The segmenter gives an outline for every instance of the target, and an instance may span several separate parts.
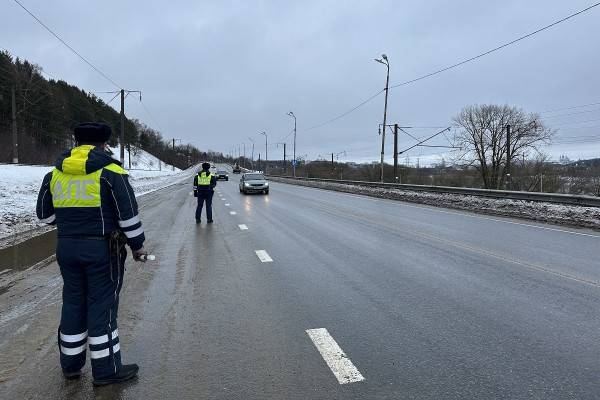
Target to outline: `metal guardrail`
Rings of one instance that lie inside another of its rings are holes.
[[[540,202],[548,202],[558,204],[574,205],[594,207],[600,207],[600,197],[577,195],[516,191],[499,190],[472,188],[422,185],[386,183],[364,181],[342,180],[313,178],[295,177],[297,178],[275,175],[269,175],[269,177],[292,180],[345,184],[361,186],[394,189],[401,189],[411,191],[456,194],[468,195],[500,199],[505,199],[522,200]]]

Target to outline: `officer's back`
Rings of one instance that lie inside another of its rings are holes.
[[[78,125],[74,131],[78,145],[58,157],[55,168],[45,176],[38,196],[37,215],[44,222],[57,225],[58,240],[56,254],[63,281],[63,303],[58,336],[61,366],[65,377],[71,379],[79,377],[86,360],[86,351],[89,344],[94,384],[99,385],[121,382],[136,376],[138,369],[137,365],[122,365],[121,360],[121,349],[117,324],[118,302],[123,279],[126,254],[125,244],[129,245],[137,260],[145,253],[143,246],[145,238],[135,196],[127,178],[127,172],[103,150],[111,134],[110,128],[105,124],[88,123]]]

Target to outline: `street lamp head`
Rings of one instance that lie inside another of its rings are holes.
[[[388,59],[386,55],[387,54],[382,54],[382,59],[383,59],[387,61]]]

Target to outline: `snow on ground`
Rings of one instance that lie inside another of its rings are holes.
[[[0,237],[2,237],[20,231],[26,230],[40,225],[35,214],[35,209],[39,187],[45,174],[52,170],[52,167],[46,166],[38,166],[10,165],[0,164]]]
[[[523,218],[550,223],[600,229],[600,208],[558,204],[552,203],[505,199],[501,199],[455,194],[411,191],[400,189],[381,188],[356,185],[313,181],[303,181],[281,178],[270,177],[271,180],[300,185],[383,198],[471,211],[495,215]]]
[[[35,210],[38,192],[42,181],[45,174],[52,170],[53,166],[39,166],[0,164],[0,239],[18,233],[45,226],[38,221]],[[132,150],[132,169],[129,173],[131,183],[137,196],[161,189],[189,178],[196,172],[194,168],[182,171],[167,165],[161,161],[161,171],[158,170],[158,159],[143,150],[138,150],[135,155]],[[126,167],[128,160],[126,151]],[[119,156],[116,151],[113,156]]]
[[[131,148],[131,170],[160,171],[173,172],[173,167],[147,152],[133,146]],[[108,148],[112,153],[112,157],[118,160],[120,159],[120,147],[109,147]],[[129,169],[129,152],[126,146],[124,154],[124,167]],[[175,167],[174,171],[176,172],[181,171]]]

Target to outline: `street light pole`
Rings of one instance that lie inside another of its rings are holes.
[[[252,142],[251,165],[251,167],[254,172],[254,140],[250,137],[247,138]]]
[[[264,162],[265,164],[264,173],[266,176],[268,169],[268,137],[265,131],[258,133],[265,136],[265,157]]]
[[[388,94],[389,88],[389,61],[386,55],[382,54],[382,59],[375,59],[375,61],[385,65],[387,68],[387,72],[385,89],[385,96],[384,113],[383,120],[382,139],[381,150],[380,173],[380,181],[383,182],[384,180],[384,162],[385,140],[386,123],[387,115]]]
[[[297,164],[296,157],[296,139],[297,123],[295,114],[291,111],[287,114],[294,118],[294,130],[293,149],[293,176],[296,177],[296,162]]]

